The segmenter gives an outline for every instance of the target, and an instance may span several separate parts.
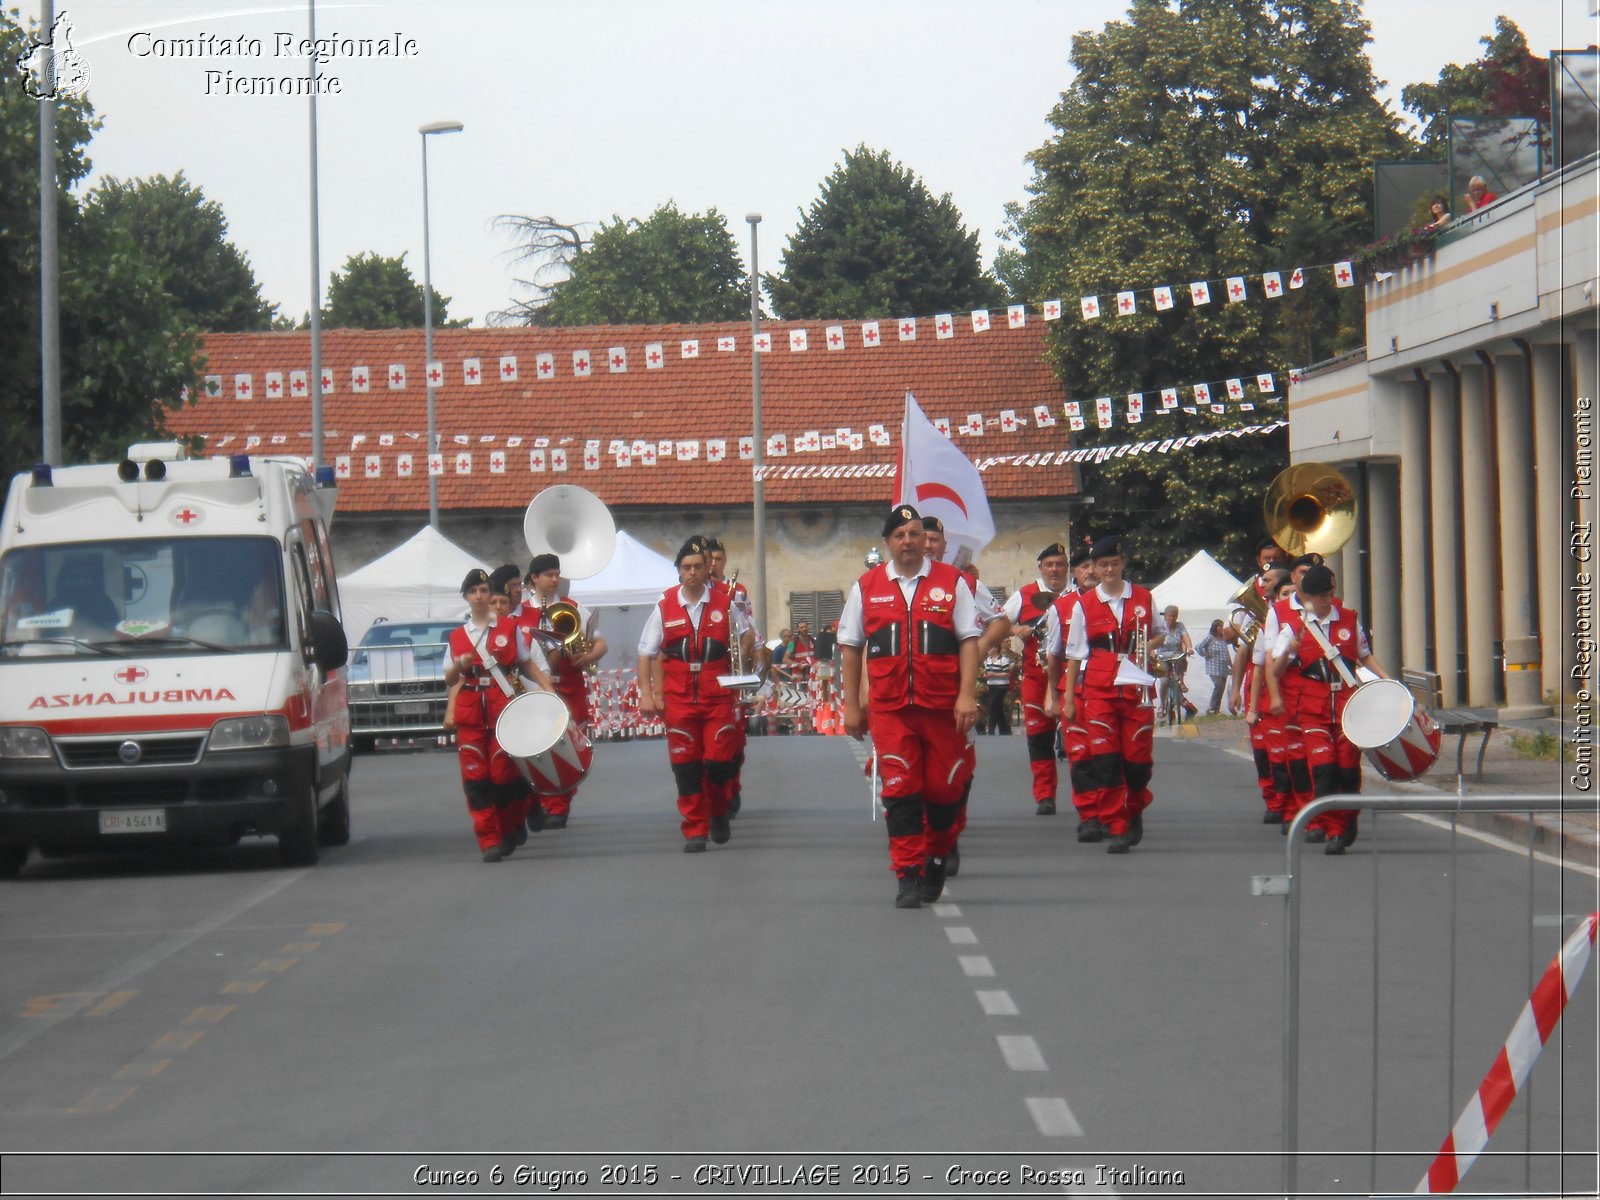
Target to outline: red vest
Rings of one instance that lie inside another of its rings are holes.
[[[1307,683],[1321,682],[1326,685],[1343,682],[1337,667],[1327,661],[1321,645],[1306,629],[1305,609],[1292,611],[1284,623],[1299,639],[1297,658],[1291,670],[1285,672],[1284,680],[1296,677]],[[1339,606],[1339,617],[1327,628],[1328,640],[1352,668],[1359,660],[1359,617],[1353,610]]]
[[[733,635],[727,590],[708,586],[698,631],[690,621],[688,611],[679,600],[679,586],[668,588],[659,603],[663,632],[662,649],[664,699],[681,703],[697,703],[719,701],[736,694],[717,682],[716,675],[730,672],[729,645]]]
[[[1024,682],[1043,682],[1046,676],[1046,669],[1039,665],[1039,651],[1045,632],[1049,608],[1035,608],[1032,602],[1034,596],[1042,590],[1036,580],[1019,588],[1020,602],[1018,624],[1037,628],[1035,639],[1023,639],[1022,673]],[[1053,603],[1059,604],[1059,599]]]
[[[550,656],[552,677],[558,692],[570,695],[587,693],[587,672],[574,664],[570,658],[563,655]],[[519,625],[530,631],[530,636],[541,630],[548,631],[544,623],[543,610],[536,605],[536,593],[523,602],[518,619]],[[556,644],[539,637],[540,647],[548,653]]]
[[[897,577],[890,573],[888,564],[877,566],[859,578],[871,707],[886,710],[912,705],[935,709],[953,708],[960,684],[959,640],[953,619],[960,573],[948,563],[928,562],[928,574],[920,579],[909,610]]]
[[[453,660],[469,654],[475,664],[459,672],[463,685],[454,706],[457,725],[489,728],[509,700],[483,664],[474,644],[477,634],[469,635],[464,624],[452,630],[449,637],[449,650]],[[515,674],[519,660],[518,632],[515,624],[492,618],[484,644],[493,660],[499,664],[508,676]]]
[[[1064,650],[1073,610],[1080,604],[1083,594],[1074,587],[1069,587],[1067,591],[1059,596],[1054,603]],[[1064,670],[1058,680],[1058,690],[1065,692],[1066,674]],[[1085,679],[1084,673],[1080,672],[1078,679],[1076,691],[1081,694]]]
[[[1101,599],[1096,588],[1082,594],[1079,601],[1085,618],[1086,633],[1090,643],[1090,656],[1083,676],[1086,687],[1109,689],[1114,687],[1121,655],[1132,653],[1135,629],[1142,628],[1148,632],[1152,626],[1153,600],[1150,591],[1139,585],[1127,584],[1123,599],[1123,617],[1119,624],[1110,605]]]

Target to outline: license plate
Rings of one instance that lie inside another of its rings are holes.
[[[166,814],[164,809],[152,810],[106,811],[99,812],[99,833],[104,834],[146,833],[167,831]]]
[[[394,703],[394,713],[398,716],[406,716],[425,715],[432,709],[431,701],[402,701]]]

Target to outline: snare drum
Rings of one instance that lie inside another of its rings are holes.
[[[1441,732],[1422,707],[1416,704],[1409,690],[1396,680],[1378,679],[1364,684],[1352,694],[1344,709],[1341,725],[1345,737],[1353,744],[1363,749],[1368,760],[1385,779],[1399,781],[1416,779],[1426,772],[1438,758],[1442,743]]]
[[[538,795],[560,795],[574,790],[590,770],[593,754],[592,743],[572,719],[563,701],[557,696],[543,692],[527,692],[511,701],[502,712],[496,725],[495,736],[502,749],[513,759],[526,782]]]

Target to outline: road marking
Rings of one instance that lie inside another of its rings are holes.
[[[1041,1072],[1048,1070],[1040,1050],[1034,1038],[1028,1035],[997,1035],[997,1041],[1008,1067],[1014,1071],[1024,1071]]]
[[[989,958],[985,956],[959,956],[958,960],[965,975],[969,977],[994,977],[996,972]]]
[[[84,1015],[88,1017],[101,1017],[106,1016],[138,994],[137,990],[122,990],[113,993],[86,1011]]]
[[[339,933],[344,927],[344,923],[340,922],[316,924],[306,930],[306,936],[329,936]]]
[[[1521,845],[1494,834],[1459,824],[1456,827],[1459,834],[1490,846],[1526,857],[1527,845]],[[1573,861],[1542,851],[1535,851],[1533,857],[1543,864],[1564,868],[1592,878],[1600,878],[1600,868]],[[1450,821],[1431,814],[1419,813],[1402,813],[1408,819],[1443,830],[1450,830]]]
[[[69,1109],[70,1113],[79,1114],[111,1112],[134,1094],[137,1088],[109,1088],[101,1087],[93,1090]]]
[[[950,943],[960,945],[975,945],[979,942],[976,934],[970,927],[962,926],[944,926],[944,931]]]
[[[286,959],[268,959],[264,960],[252,969],[252,973],[280,973],[292,967],[299,960],[293,957]]]
[[[198,1007],[182,1021],[182,1025],[189,1026],[203,1024],[214,1024],[220,1022],[236,1009],[236,1005],[209,1005]]]
[[[151,1050],[156,1052],[173,1051],[181,1051],[190,1048],[200,1041],[204,1035],[204,1030],[188,1033],[167,1033],[152,1044]]]
[[[169,1057],[157,1060],[136,1061],[126,1064],[115,1073],[114,1079],[145,1078],[153,1078],[173,1062]]]
[[[1014,1001],[1006,990],[980,990],[975,993],[985,1014],[992,1016],[1012,1016],[1019,1015],[1019,1011]]]
[[[283,954],[295,955],[313,952],[320,946],[321,942],[290,942],[281,947],[278,953]]]
[[[227,984],[221,989],[224,994],[254,993],[262,989],[267,984],[265,979],[245,981],[240,980],[232,981]]]
[[[18,1015],[26,1019],[35,1019],[52,1015],[58,1011],[67,1009],[69,1001],[91,999],[100,994],[89,992],[76,992],[33,997],[28,1001]]]
[[[933,914],[940,918],[960,918],[962,914],[958,905],[951,903],[937,903],[932,906]]]
[[[1027,1107],[1040,1133],[1048,1137],[1074,1136],[1081,1137],[1084,1131],[1064,1099],[1057,1097],[1042,1098],[1032,1097],[1026,1099]]]
[[[282,876],[234,904],[216,912],[199,925],[130,960],[93,983],[78,1002],[64,1005],[39,1020],[30,1022],[0,1038],[0,1060],[4,1060],[59,1023],[82,1010],[92,998],[108,994],[212,932],[234,920],[248,910],[304,877],[308,869],[301,869]]]

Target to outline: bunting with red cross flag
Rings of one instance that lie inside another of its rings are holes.
[[[518,382],[518,360],[516,355],[507,355],[499,357],[499,378],[501,382]]]
[[[279,372],[265,372],[263,389],[267,399],[272,400],[282,399],[284,394],[283,374]]]
[[[463,360],[463,383],[468,386],[477,386],[482,384],[483,376],[480,358],[468,358]]]
[[[406,370],[405,365],[396,363],[389,366],[387,374],[388,386],[390,390],[403,390],[406,386]]]
[[[352,391],[358,393],[367,393],[369,389],[370,371],[366,366],[357,366],[352,369],[351,376],[351,383]]]
[[[861,325],[862,346],[870,348],[881,344],[881,336],[880,325],[878,321],[868,321]]]

